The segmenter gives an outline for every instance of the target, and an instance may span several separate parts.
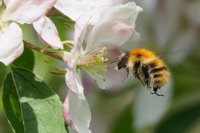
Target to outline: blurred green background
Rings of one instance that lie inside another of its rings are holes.
[[[130,75],[128,79],[120,87],[105,91],[99,89],[85,73],[83,78],[83,82],[86,89],[86,93],[92,112],[91,129],[93,133],[200,133],[200,0],[136,0],[135,2],[145,10],[139,14],[136,25],[136,30],[141,34],[141,40],[139,44],[131,44],[125,49],[131,49],[135,47],[143,47],[153,51],[166,61],[171,71],[171,79],[169,83],[158,92],[165,95],[165,97],[158,97],[148,94],[144,87],[142,87],[140,83]],[[64,76],[59,76],[51,74],[50,72],[52,68],[46,63],[43,61],[46,60],[64,68],[64,64],[50,57],[34,52],[35,58],[35,65],[34,72],[38,75],[57,92],[61,99],[63,101],[68,89],[65,84]],[[66,25],[63,25],[64,21],[63,19],[52,17],[58,29],[62,40],[72,39],[73,34],[70,30],[70,27],[66,28]],[[5,117],[2,105],[2,99],[0,99],[0,133],[13,133]],[[34,31],[30,25],[24,25],[22,27],[25,34],[24,39],[36,44],[40,43]],[[3,64],[0,64],[0,83],[1,87],[4,78],[8,70]],[[2,87],[0,89],[0,98],[2,95]],[[123,1],[127,2],[128,0]]]

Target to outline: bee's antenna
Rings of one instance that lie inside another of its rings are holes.
[[[108,60],[103,63],[105,63],[109,62],[110,64],[114,63],[120,59],[117,57],[115,58],[113,58]]]

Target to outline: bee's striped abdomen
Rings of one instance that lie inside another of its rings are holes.
[[[154,88],[157,88],[158,89],[164,85],[167,81],[169,76],[169,72],[168,69],[162,61],[158,58],[159,59],[155,60],[149,64],[150,68],[151,66],[150,75],[151,73],[154,80]]]

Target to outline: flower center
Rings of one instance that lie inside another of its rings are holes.
[[[2,32],[8,25],[7,21],[6,23],[1,17],[0,20],[0,32]]]
[[[80,56],[76,59],[78,59],[77,62],[78,65],[77,66],[78,69],[84,69],[86,71],[93,77],[92,75],[95,75],[99,77],[105,81],[106,79],[99,74],[103,71],[107,71],[107,67],[105,63],[106,61],[107,63],[108,59],[104,57],[107,55],[107,49],[108,48],[104,47],[98,51],[93,52],[89,54]]]

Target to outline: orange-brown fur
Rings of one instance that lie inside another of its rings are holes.
[[[152,52],[148,50],[141,48],[136,48],[138,49],[134,49],[129,52],[128,67],[131,68],[132,68],[135,62],[139,60],[141,63],[142,64],[151,66],[150,71],[150,75],[153,77],[154,81],[154,87],[158,87],[158,89],[167,83],[168,79],[169,79],[170,73],[165,63],[157,56]],[[151,73],[151,70],[159,69],[160,68],[167,68],[156,72],[152,71]]]

